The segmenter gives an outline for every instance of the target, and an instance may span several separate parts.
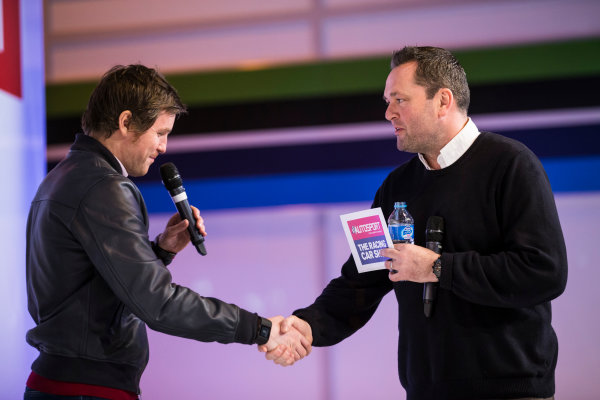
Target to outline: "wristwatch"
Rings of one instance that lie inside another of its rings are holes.
[[[441,256],[437,259],[436,259],[432,266],[434,275],[437,277],[437,278],[439,282],[441,276],[442,270]]]
[[[269,339],[272,325],[271,321],[263,317],[259,317],[259,322],[256,339],[255,340],[255,344],[262,345],[267,343]]]

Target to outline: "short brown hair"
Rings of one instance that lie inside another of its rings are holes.
[[[152,126],[162,111],[178,116],[186,112],[186,107],[182,102],[174,87],[167,82],[163,75],[156,70],[139,64],[125,66],[121,65],[115,66],[105,73],[91,95],[86,109],[82,116],[81,122],[83,131],[87,135],[94,133],[110,137],[114,131],[118,129],[118,118],[123,111],[128,110],[132,113],[131,123],[133,129],[143,132]]]
[[[415,74],[415,83],[426,88],[428,98],[432,98],[441,88],[447,88],[451,90],[456,100],[458,107],[466,113],[468,110],[470,102],[470,93],[464,69],[452,53],[445,49],[434,47],[425,46],[421,47],[415,47],[407,46],[402,49],[393,53],[391,64],[392,69],[403,64],[414,61],[418,64]]]

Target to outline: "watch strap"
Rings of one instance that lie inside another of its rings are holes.
[[[269,339],[272,325],[271,321],[265,318],[258,316],[258,325],[256,338],[255,343],[259,345],[263,345],[267,343]]]
[[[442,271],[442,267],[441,256],[437,259],[435,260],[432,267],[434,275],[437,277],[438,281],[440,280]]]

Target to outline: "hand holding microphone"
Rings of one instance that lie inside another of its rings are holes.
[[[419,283],[424,283],[423,296],[424,312],[426,317],[430,317],[432,313],[437,291],[438,283],[431,280],[433,275],[439,276],[433,268],[434,265],[438,265],[439,261],[437,261],[442,251],[442,242],[444,231],[444,218],[437,216],[432,216],[427,220],[426,237],[426,243],[425,247],[403,244],[398,244],[393,248],[385,248],[380,251],[381,256],[391,259],[385,262],[385,266],[388,270],[397,272],[389,274],[389,279],[394,282],[407,281]]]
[[[183,186],[181,177],[177,169],[173,163],[166,163],[160,166],[161,177],[164,185],[169,192],[182,220],[188,220],[188,225],[187,229],[189,233],[191,242],[202,256],[207,254],[204,244],[204,237],[196,226],[196,219],[187,199],[187,195]]]

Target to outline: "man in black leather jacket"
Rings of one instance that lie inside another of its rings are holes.
[[[116,66],[106,73],[92,94],[82,120],[83,134],[78,135],[66,158],[51,171],[41,184],[31,206],[27,226],[27,287],[29,312],[37,325],[27,333],[27,342],[40,351],[27,383],[25,398],[45,398],[43,393],[61,396],[83,395],[111,399],[135,399],[140,392],[139,381],[149,358],[146,325],[157,331],[201,341],[216,341],[221,343],[264,344],[286,355],[290,364],[310,352],[311,338],[304,338],[297,330],[290,335],[279,335],[280,316],[268,319],[217,299],[203,297],[187,288],[174,284],[166,266],[189,242],[188,223],[176,214],[168,221],[166,229],[151,242],[148,236],[148,216],[142,195],[128,176],[144,176],[155,158],[166,151],[167,138],[178,115],[186,110],[174,88],[156,71],[140,65]],[[205,235],[203,220],[194,207],[198,230]]]

